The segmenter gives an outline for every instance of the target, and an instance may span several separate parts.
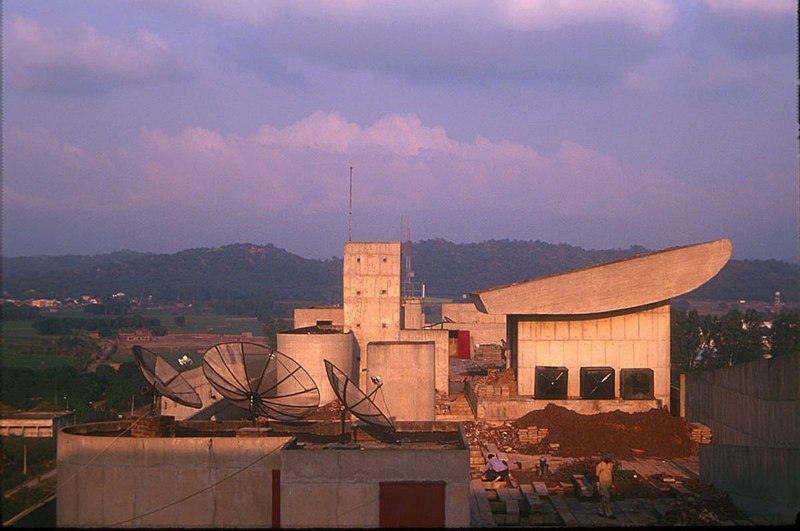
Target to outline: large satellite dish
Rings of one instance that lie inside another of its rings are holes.
[[[382,385],[379,378],[374,378],[373,382],[377,384],[376,388],[368,395],[363,392],[346,374],[328,360],[324,360],[327,375],[332,388],[345,409],[345,411],[349,411],[359,419],[371,426],[395,431],[395,424],[375,403],[373,398]]]
[[[264,345],[245,342],[220,343],[207,350],[203,357],[203,371],[210,384],[226,398],[238,406],[249,411],[251,418],[255,420],[259,414],[279,421],[295,421],[303,419],[313,413],[318,408],[320,397],[319,390],[313,379],[304,368],[291,358]]]
[[[162,358],[153,352],[137,345],[132,347],[134,360],[148,383],[155,390],[156,396],[164,396],[184,406],[198,409],[202,407],[202,401],[189,382],[174,368]]]

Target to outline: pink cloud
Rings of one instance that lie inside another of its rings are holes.
[[[5,31],[4,42],[5,68],[11,82],[20,87],[30,89],[92,91],[105,90],[111,85],[133,82],[137,83],[179,79],[185,76],[185,69],[171,56],[167,42],[162,37],[143,29],[134,39],[120,40],[99,32],[91,26],[84,24],[76,28],[63,28],[51,27],[33,19],[21,16],[12,16]]]

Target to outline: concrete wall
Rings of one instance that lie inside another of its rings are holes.
[[[466,330],[470,332],[471,350],[474,354],[476,344],[500,344],[501,339],[506,340],[506,316],[502,314],[487,314],[479,311],[473,303],[442,303],[442,321],[449,319],[453,323],[443,322],[442,327],[448,330]]]
[[[294,313],[294,328],[303,328],[317,325],[317,321],[331,321],[334,326],[344,326],[344,309],[341,307],[307,307],[305,308],[295,308]]]
[[[280,468],[280,449],[292,439],[288,437],[205,437],[143,438],[90,436],[62,431],[59,436],[57,456],[58,480],[57,526],[74,528],[97,527],[204,528],[247,528],[270,527],[272,522],[272,471]]]
[[[425,317],[421,298],[408,298],[402,301],[403,318],[401,324],[401,328],[408,329],[422,329],[425,324]]]
[[[533,396],[536,366],[563,366],[569,368],[568,398],[580,398],[580,367],[612,367],[615,371],[616,386],[615,395],[619,399],[620,368],[651,368],[654,372],[654,396],[664,405],[669,406],[670,362],[670,319],[669,302],[637,309],[585,316],[520,316],[517,325],[517,368],[518,394]]]
[[[420,330],[400,330],[400,340],[406,342],[434,342],[435,346],[435,391],[441,394],[449,395],[449,347],[448,334],[447,330],[425,329]]]
[[[36,438],[48,438],[56,436],[60,428],[74,424],[75,420],[75,413],[74,412],[33,412],[4,418],[0,418],[0,436],[14,436]]]
[[[201,367],[197,367],[181,373],[182,375],[189,383],[198,395],[203,403],[203,410],[211,407],[224,398],[216,391],[206,378]],[[176,420],[182,420],[195,417],[201,410],[181,405],[166,397],[161,397],[161,414],[175,417]]]
[[[465,389],[466,397],[477,419],[488,421],[505,421],[517,419],[532,411],[544,409],[548,404],[553,404],[581,414],[587,415],[611,411],[621,411],[626,413],[645,412],[660,406],[656,400],[540,400],[527,397],[488,398],[477,396],[475,388],[471,382],[467,382]]]
[[[365,371],[368,365],[366,344],[373,341],[396,341],[399,337],[401,314],[400,294],[401,250],[401,242],[345,242],[343,265],[343,298],[345,330],[354,332],[360,369],[359,373]]]
[[[337,399],[328,381],[324,362],[326,358],[352,379],[357,378],[354,353],[354,337],[352,333],[304,333],[289,332],[277,334],[277,350],[293,359],[306,370],[318,386],[320,393],[320,406]]]
[[[404,481],[445,481],[446,527],[466,528],[470,525],[469,488],[469,451],[465,449],[404,449],[400,446],[395,448],[337,449],[331,448],[320,451],[288,448],[282,452],[281,501],[282,526],[288,528],[379,528],[379,482]]]
[[[700,473],[701,479],[728,493],[736,504],[750,514],[771,517],[774,523],[793,524],[800,508],[800,408],[800,353],[706,371],[696,371],[683,376],[686,419],[690,422],[701,422],[712,429],[712,444],[700,446]]]
[[[434,421],[435,414],[435,342],[373,342],[367,346],[369,363],[365,380],[366,384],[361,387],[369,394],[376,386],[369,380],[373,376],[380,376],[384,384],[377,396],[383,395],[387,410],[383,413],[402,421]],[[378,407],[383,405],[378,401]]]

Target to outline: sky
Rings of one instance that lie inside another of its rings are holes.
[[[798,173],[797,5],[794,0],[490,0],[416,1],[352,0],[288,2],[261,0],[3,0],[2,256],[97,254],[126,249],[159,253],[239,243],[271,244],[308,258],[342,256],[344,242],[443,239],[460,243],[494,239],[537,240],[603,250],[641,245],[653,250],[724,238],[732,240],[734,259],[792,259],[800,256],[800,180]]]

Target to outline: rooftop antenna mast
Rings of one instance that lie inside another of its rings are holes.
[[[348,229],[348,241],[352,241],[352,182],[353,168],[354,167],[350,166],[350,170],[349,193],[349,208]]]

